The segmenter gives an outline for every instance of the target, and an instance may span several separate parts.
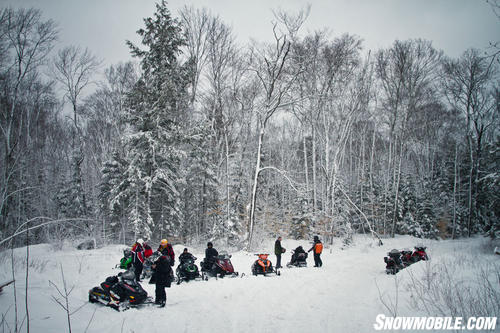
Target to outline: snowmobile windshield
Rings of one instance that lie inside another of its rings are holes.
[[[126,271],[121,274],[121,278],[124,280],[135,280],[135,274],[132,270],[128,270]]]
[[[230,258],[230,255],[225,251],[221,251],[218,256],[218,258],[222,260],[226,260]]]

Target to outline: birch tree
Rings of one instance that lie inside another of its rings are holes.
[[[251,56],[252,62],[250,69],[256,77],[262,91],[262,95],[256,106],[257,126],[257,138],[256,157],[251,196],[249,207],[249,221],[248,250],[251,250],[255,221],[255,208],[257,196],[257,189],[260,173],[264,169],[261,165],[262,153],[262,149],[267,126],[269,121],[279,108],[285,107],[288,103],[287,98],[287,94],[298,74],[287,72],[287,66],[290,61],[290,55],[291,44],[287,39],[286,35],[278,35],[275,24],[273,30],[274,34],[275,44],[261,49],[254,48]]]
[[[478,187],[483,162],[482,157],[487,134],[498,125],[498,103],[494,91],[498,91],[497,71],[496,64],[489,59],[480,55],[479,50],[469,49],[457,60],[446,59],[443,63],[445,82],[444,91],[450,104],[462,113],[465,120],[465,137],[467,145],[469,163],[468,186],[468,205],[467,228],[469,237],[475,230],[474,220],[477,219],[478,209],[477,195],[481,191]]]
[[[39,74],[41,66],[45,65],[48,56],[57,38],[56,24],[51,20],[43,21],[41,10],[31,9],[23,9],[15,10],[11,8],[0,10],[0,82],[2,86],[2,101],[0,105],[0,126],[2,146],[2,173],[0,185],[0,202],[1,212],[0,229],[7,227],[9,216],[15,207],[13,207],[15,194],[26,190],[16,184],[22,168],[19,164],[20,158],[23,154],[22,147],[25,134],[31,128],[26,126],[25,119],[33,117],[29,114],[32,109],[24,107],[25,96],[33,85],[40,83],[40,78]]]
[[[383,102],[382,106],[386,111],[389,136],[389,145],[387,170],[392,173],[393,204],[392,209],[391,236],[394,236],[397,220],[401,217],[398,211],[399,189],[400,184],[404,152],[406,145],[408,126],[409,120],[420,107],[427,102],[426,98],[435,92],[434,85],[438,76],[437,68],[442,54],[433,48],[430,41],[418,40],[395,41],[391,49],[378,51],[376,58],[376,71],[381,83],[383,94]],[[388,173],[386,183],[389,184],[390,175]],[[386,196],[389,191],[386,185]]]

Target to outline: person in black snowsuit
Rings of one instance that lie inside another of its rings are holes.
[[[323,245],[318,236],[314,236],[314,243],[311,249],[308,250],[308,252],[313,251],[315,264],[314,267],[322,267],[322,261],[320,257],[321,253],[322,253]]]
[[[298,260],[299,254],[303,253],[306,254],[306,253],[302,246],[298,246],[293,252],[290,264],[294,265],[297,260]]]
[[[168,257],[162,254],[155,262],[152,266],[154,270],[155,274],[155,282],[156,286],[155,293],[155,304],[159,304],[161,308],[164,307],[166,303],[166,295],[165,288],[169,288],[171,286],[171,282],[172,270],[169,261],[170,261]]]
[[[204,269],[206,270],[210,270],[215,262],[216,259],[218,255],[218,251],[214,248],[212,242],[208,242],[207,245],[207,249],[205,250]]]
[[[281,242],[282,238],[280,235],[275,242],[275,254],[277,259],[276,262],[276,269],[281,268],[282,268],[281,263],[281,259],[282,253],[286,252],[285,251],[285,249],[281,246]]]
[[[187,248],[184,248],[183,252],[179,257],[180,265],[181,265],[187,260],[194,258],[194,256],[190,253],[189,253]]]

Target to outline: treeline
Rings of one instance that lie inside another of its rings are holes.
[[[359,37],[349,34],[333,36],[325,30],[302,36],[300,27],[307,18],[308,9],[293,15],[279,11],[275,12],[276,23],[269,28],[275,42],[239,45],[230,26],[206,9],[183,8],[175,19],[163,0],[139,31],[141,46],[127,42],[135,62],[117,64],[104,69],[104,80],[92,86],[94,90],[84,98],[82,93],[101,69],[99,60],[88,50],[75,46],[64,47],[56,54],[50,53],[57,45],[57,24],[42,19],[40,10],[4,8],[0,13],[0,123],[1,127],[0,168],[1,240],[22,233],[11,245],[87,237],[102,242],[129,242],[136,237],[155,240],[166,238],[190,243],[212,239],[250,248],[263,237],[282,235],[299,238],[318,234],[327,239],[340,236],[348,243],[355,232],[366,232],[378,237],[404,233],[427,238],[468,236],[479,233],[500,237],[499,66],[497,49],[480,50],[468,49],[457,60],[446,56],[428,41],[419,39],[397,41],[389,48],[367,53]],[[71,104],[71,113],[62,107]]]

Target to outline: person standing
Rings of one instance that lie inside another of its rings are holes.
[[[312,251],[314,250],[313,254],[314,256],[314,260],[315,264],[314,267],[322,267],[322,261],[320,257],[321,254],[323,249],[323,245],[318,236],[314,236],[314,243],[311,249],[308,250],[308,252]]]
[[[171,285],[171,281],[172,271],[169,259],[166,255],[161,255],[155,262],[152,266],[154,270],[155,274],[155,304],[157,304],[161,307],[165,307],[166,301],[166,295],[165,288],[169,288]]]
[[[282,268],[281,263],[281,257],[283,252],[284,254],[285,250],[281,245],[282,238],[280,235],[275,242],[275,254],[277,259],[276,262],[276,269],[281,268]]]
[[[137,282],[140,282],[140,277],[142,273],[144,260],[145,258],[144,253],[144,249],[143,245],[144,241],[142,239],[138,239],[132,247],[132,251],[131,249],[133,255],[132,264],[134,268],[135,277]]]
[[[174,251],[172,246],[166,239],[162,239],[159,246],[157,250],[159,252],[163,255],[167,256],[170,262],[170,266],[174,266],[175,258],[175,256]]]

